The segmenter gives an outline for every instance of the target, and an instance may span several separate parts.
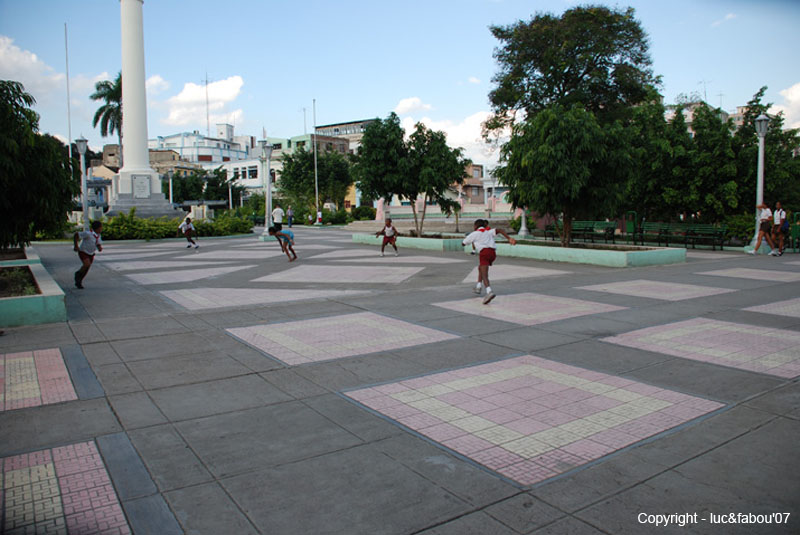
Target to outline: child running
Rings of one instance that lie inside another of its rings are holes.
[[[82,281],[87,274],[92,264],[97,251],[102,251],[102,241],[101,237],[102,227],[102,222],[98,221],[93,221],[91,225],[91,230],[76,232],[74,235],[74,251],[77,252],[82,263],[82,267],[74,273],[74,279],[76,288],[83,289]],[[81,241],[79,245],[79,237]]]
[[[489,228],[488,221],[483,219],[479,219],[474,222],[474,231],[467,236],[463,241],[463,245],[473,244],[479,256],[478,277],[478,282],[473,292],[479,295],[483,287],[485,287],[486,293],[482,304],[488,304],[496,297],[491,288],[488,275],[489,268],[493,263],[496,258],[496,244],[494,238],[497,234],[504,236],[512,246],[516,244],[516,240],[512,238],[503,230]]]
[[[179,225],[179,232],[183,234],[186,238],[189,243],[186,248],[189,248],[193,246],[196,250],[200,246],[193,240],[192,235],[196,233],[195,228],[193,225],[190,217],[187,217],[184,222]]]
[[[283,230],[278,226],[271,226],[268,230],[270,236],[276,237],[281,247],[282,251],[286,253],[290,263],[298,258],[293,248],[294,242],[294,235],[292,231],[288,230]]]
[[[380,231],[375,234],[377,236],[384,235],[381,250],[381,256],[384,257],[384,250],[387,244],[391,244],[395,251],[395,256],[398,256],[398,250],[396,246],[396,240],[398,233],[397,229],[393,226],[391,218],[386,218],[385,225]]]

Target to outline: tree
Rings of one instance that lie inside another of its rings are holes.
[[[367,127],[361,143],[355,169],[359,189],[365,197],[390,199],[395,195],[411,203],[417,235],[421,237],[428,202],[436,202],[446,214],[453,207],[447,193],[452,185],[464,183],[465,169],[470,162],[463,158],[462,148],[452,149],[448,146],[444,132],[430,130],[421,123],[417,124],[408,141],[404,140],[404,131],[396,114],[392,112],[385,120],[376,120]],[[422,214],[417,212],[416,202],[419,198],[423,203]]]
[[[632,8],[622,11],[600,6],[586,6],[569,9],[560,17],[539,13],[529,22],[520,21],[508,26],[491,26],[490,31],[502,44],[494,53],[501,69],[492,80],[498,85],[488,94],[495,115],[485,125],[490,131],[513,125],[520,111],[523,119],[532,117],[553,104],[559,104],[566,108],[579,104],[595,114],[603,122],[630,115],[631,107],[644,101],[657,80],[652,74],[646,34],[636,19]]]
[[[283,155],[283,168],[280,179],[278,193],[288,204],[307,207],[313,214],[316,207],[316,192],[318,187],[320,201],[325,202],[331,202],[339,208],[343,207],[345,198],[348,190],[353,183],[350,167],[350,163],[345,155],[334,151],[327,151],[318,154],[317,169],[317,182],[315,188],[315,181],[313,153],[301,147],[292,153]]]
[[[234,206],[238,206],[241,195],[244,190],[243,186],[233,184],[235,178],[228,179],[226,171],[220,166],[209,174],[205,174],[205,187],[202,197],[205,200],[227,200],[230,192],[231,202]]]
[[[105,102],[96,111],[93,120],[93,127],[96,127],[100,122],[100,133],[104,137],[117,133],[120,150],[120,162],[122,166],[122,122],[123,118],[122,101],[122,88],[121,71],[113,82],[108,80],[100,81],[95,84],[95,91],[90,97],[92,100]]]
[[[529,207],[538,213],[563,214],[562,246],[568,246],[571,238],[572,219],[577,216],[595,218],[615,213],[619,206],[631,175],[631,159],[628,134],[619,121],[601,126],[593,113],[577,105],[567,109],[559,105],[553,105],[536,114],[533,118],[515,125],[511,139],[503,146],[500,160],[505,163],[494,171],[496,176],[510,188],[509,196],[514,206]]]
[[[0,191],[4,192],[0,198],[0,247],[5,248],[29,243],[36,232],[57,232],[63,228],[67,220],[67,213],[73,209],[73,198],[80,192],[79,165],[70,166],[65,154],[65,146],[53,136],[38,134],[38,115],[30,108],[36,101],[25,90],[23,85],[17,81],[0,80]]]
[[[177,203],[181,203],[185,201],[195,200],[202,200],[205,182],[205,176],[204,172],[196,170],[190,174],[181,176],[177,175],[173,176],[173,202]]]

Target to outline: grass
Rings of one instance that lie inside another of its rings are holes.
[[[40,293],[39,289],[29,269],[24,267],[18,267],[0,268],[0,298],[25,296],[30,295],[35,295]]]

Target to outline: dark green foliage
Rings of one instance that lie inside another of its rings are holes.
[[[727,227],[726,239],[731,240],[737,240],[744,245],[749,242],[753,236],[755,231],[755,215],[751,213],[749,214],[736,214],[727,216],[724,220],[724,223]]]
[[[0,298],[33,295],[39,294],[40,292],[28,267],[6,267],[0,269]]]
[[[122,87],[121,72],[119,72],[114,82],[107,80],[95,83],[95,91],[90,97],[92,100],[105,102],[102,106],[96,110],[93,120],[93,126],[96,127],[100,122],[100,133],[104,137],[117,133],[120,149],[122,148],[122,122],[123,118],[122,105]]]
[[[313,153],[301,147],[293,153],[283,155],[283,170],[280,177],[278,192],[284,206],[292,205],[297,213],[297,207],[304,207],[311,212],[315,210],[316,197]],[[317,183],[320,205],[330,201],[338,207],[343,207],[348,190],[353,183],[348,156],[334,151],[317,153]]]
[[[376,199],[390,199],[395,194],[402,191],[405,161],[409,152],[404,139],[404,131],[400,124],[399,117],[393,112],[384,120],[377,119],[368,125],[362,138],[354,172],[358,188],[363,196]]]
[[[181,203],[185,201],[199,200],[203,199],[203,192],[205,181],[205,174],[200,171],[195,171],[190,174],[185,176],[173,176],[173,202],[177,203]],[[168,185],[166,190],[168,191]]]
[[[178,227],[183,218],[173,218],[143,219],[135,216],[135,208],[127,214],[120,214],[104,221],[102,235],[105,240],[142,239],[146,240],[178,237]],[[193,220],[198,236],[220,236],[251,233],[253,224],[249,219],[227,215],[223,213],[212,222]]]
[[[234,184],[234,178],[228,179],[226,171],[220,167],[205,175],[205,188],[201,197],[205,200],[229,200],[229,185],[230,187],[230,195],[233,206],[238,206],[241,195],[245,188]]]
[[[351,209],[351,214],[354,220],[374,220],[376,216],[376,209],[371,206],[360,205],[362,206],[355,207]]]
[[[36,233],[53,233],[62,229],[68,214],[73,208],[73,199],[80,190],[78,165],[71,167],[66,155],[66,147],[53,136],[38,134],[38,116],[31,108],[35,101],[19,82],[0,80],[0,192],[0,214],[0,247],[5,248],[29,243]]]
[[[348,223],[348,213],[344,208],[334,211],[322,208],[322,223],[325,224],[342,225]]]

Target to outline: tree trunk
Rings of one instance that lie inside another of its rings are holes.
[[[427,194],[426,194],[423,199],[423,208],[419,229],[418,237],[422,237],[422,230],[424,223],[427,207],[427,202],[428,198]]]
[[[459,226],[459,210],[455,210],[456,227],[455,228],[456,233],[460,233]]]
[[[414,216],[415,230],[416,228],[417,237],[420,237],[420,227],[417,216],[416,206],[416,202],[414,199],[411,203],[413,218]]]
[[[571,240],[572,217],[572,213],[569,207],[565,207],[563,214],[563,229],[561,238],[562,242],[562,247],[569,247]]]

